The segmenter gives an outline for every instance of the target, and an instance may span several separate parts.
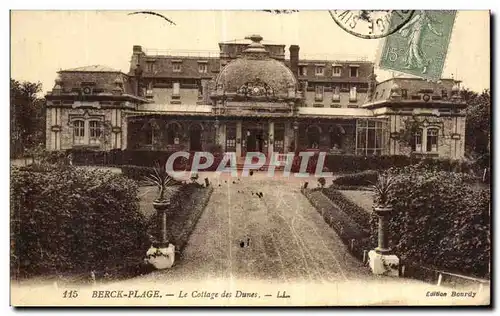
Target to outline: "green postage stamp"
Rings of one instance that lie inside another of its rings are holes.
[[[423,10],[419,10],[414,13],[412,18],[402,27],[396,32],[386,37],[383,46],[379,64],[380,68],[397,71],[422,77],[431,80],[439,80],[442,74],[456,14],[456,11],[448,10],[433,11]]]

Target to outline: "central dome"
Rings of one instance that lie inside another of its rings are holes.
[[[243,87],[256,82],[261,83],[269,87],[275,95],[288,93],[290,87],[296,90],[297,81],[291,70],[283,63],[268,56],[269,54],[261,43],[262,37],[258,35],[253,35],[247,38],[253,41],[243,53],[243,56],[227,64],[219,74],[216,80],[216,87],[222,87],[227,92],[231,93],[239,91]]]

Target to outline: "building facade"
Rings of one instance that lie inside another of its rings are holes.
[[[289,46],[289,59],[285,58],[285,45],[263,44],[260,36],[252,34],[245,43],[237,42],[219,43],[220,52],[215,56],[200,57],[148,54],[139,46],[134,46],[128,74],[102,66],[92,66],[59,71],[54,87],[47,97],[47,150],[64,150],[74,148],[86,148],[105,151],[113,149],[171,151],[214,151],[235,152],[237,157],[244,157],[247,152],[284,153],[306,150],[325,151],[334,154],[373,155],[413,154],[423,156],[459,159],[464,156],[465,106],[459,95],[459,82],[449,79],[434,83],[415,78],[395,78],[377,83],[373,62],[360,61],[305,60],[300,58],[298,45]]]

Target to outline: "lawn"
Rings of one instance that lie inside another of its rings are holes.
[[[373,212],[372,211],[374,197],[374,193],[373,191],[361,190],[339,190],[345,197],[357,205],[365,210],[369,213]]]

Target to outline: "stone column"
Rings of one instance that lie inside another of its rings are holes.
[[[269,121],[268,132],[268,156],[271,157],[274,149],[274,123],[273,121]]]
[[[293,123],[294,137],[294,151],[296,152],[298,150],[299,142],[299,125],[298,121],[294,121]]]
[[[236,122],[236,157],[240,157],[241,156],[242,148],[242,143],[241,145],[242,139],[242,121],[240,120]]]
[[[389,212],[381,214],[378,214],[379,218],[378,227],[378,246],[376,249],[377,252],[381,254],[389,254],[391,250],[388,245],[388,222]]]
[[[392,207],[388,206],[383,206],[381,207],[375,207],[374,212],[379,216],[378,233],[378,247],[368,253],[369,261],[369,265],[373,273],[378,275],[399,276],[399,259],[396,255],[392,254],[388,244],[388,224],[389,217],[392,211]]]
[[[285,122],[284,127],[284,140],[283,138],[284,144],[283,153],[286,154],[289,150],[289,137],[288,133],[289,133],[290,126],[289,122]]]
[[[220,145],[220,134],[219,136],[220,130],[220,123],[218,119],[216,119],[214,123],[215,133],[214,137],[214,141],[216,145]]]
[[[127,141],[128,137],[127,133],[128,125],[127,117],[126,116],[122,116],[121,123],[121,146],[122,150],[128,149],[127,148]]]
[[[220,123],[219,130],[219,142],[224,152],[226,149],[226,124],[224,123]]]

